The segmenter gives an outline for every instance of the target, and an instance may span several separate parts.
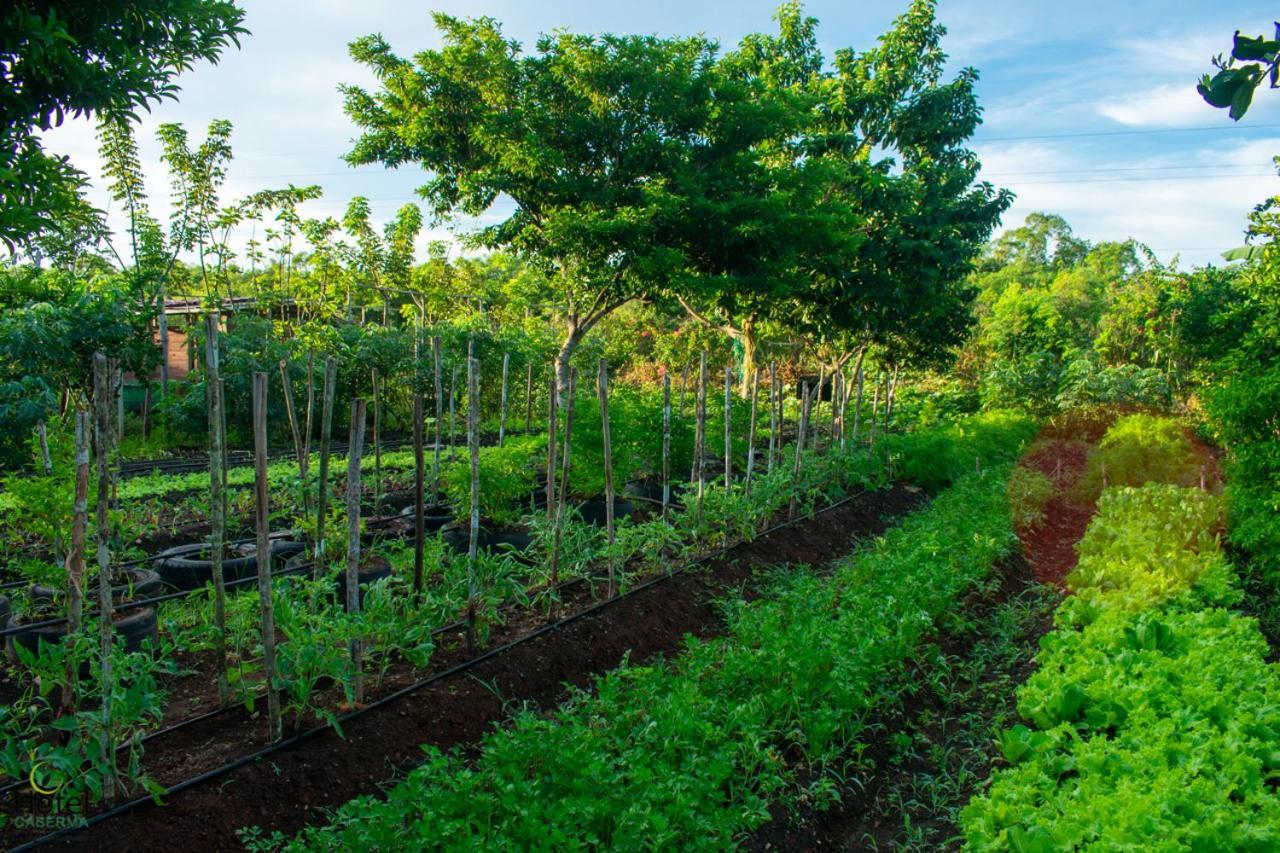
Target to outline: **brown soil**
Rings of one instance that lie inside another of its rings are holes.
[[[860,497],[815,518],[772,533],[690,571],[645,588],[578,619],[560,625],[468,668],[373,709],[343,725],[345,738],[327,730],[279,750],[267,757],[167,797],[164,807],[149,804],[59,840],[54,846],[73,849],[186,850],[239,849],[234,830],[249,824],[291,833],[355,796],[373,792],[417,761],[422,743],[445,747],[473,744],[519,706],[552,707],[566,696],[568,686],[583,687],[627,657],[634,664],[681,650],[686,635],[713,636],[723,628],[718,601],[726,594],[747,589],[759,569],[789,563],[824,564],[847,553],[855,539],[882,532],[889,520],[919,505],[924,496],[902,487]],[[240,710],[189,726],[148,745],[147,769],[162,783],[172,784],[264,746],[262,707],[252,719]],[[495,629],[488,643],[490,648],[527,636],[547,619],[529,612]],[[443,635],[432,668],[439,673],[471,659],[462,634]],[[602,589],[582,583],[561,614],[584,609]],[[390,677],[379,692],[387,694],[403,680]],[[402,678],[408,684],[423,674],[408,672]],[[21,840],[7,830],[0,841]]]
[[[1036,578],[1041,582],[1065,589],[1065,579],[1079,559],[1074,547],[1083,535],[1095,511],[1095,502],[1072,494],[1072,487],[1084,473],[1090,446],[1083,441],[1045,437],[1039,440],[1020,463],[1051,478],[1057,488],[1057,493],[1044,508],[1044,520],[1036,526],[1017,530],[1024,553]]]

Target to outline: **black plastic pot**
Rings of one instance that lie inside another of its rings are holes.
[[[163,593],[163,583],[158,573],[149,569],[139,568],[125,569],[126,582],[112,586],[113,597],[118,600],[129,598],[137,599],[150,598]],[[62,596],[66,590],[37,584],[33,584],[28,590],[28,598],[34,606],[52,601]],[[85,597],[92,598],[96,596],[96,584],[90,584],[90,588],[84,590]]]
[[[150,640],[153,645],[158,639],[157,611],[154,605],[128,609],[114,621],[115,632],[123,641],[123,646],[126,651],[133,652],[142,651],[145,642]],[[37,651],[40,641],[50,644],[59,643],[66,637],[67,628],[66,622],[32,629],[16,634],[10,635],[13,642],[33,651]],[[16,617],[11,617],[6,623],[9,628],[19,628],[21,624]]]

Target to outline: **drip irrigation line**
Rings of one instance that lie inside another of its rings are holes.
[[[343,725],[438,682],[448,679],[555,630],[597,613],[614,604],[684,574],[699,565],[721,557],[763,537],[827,513],[869,492],[865,489],[830,504],[822,509],[766,528],[750,540],[744,540],[712,551],[629,589],[624,593],[605,599],[586,608],[417,682],[399,689],[369,704],[338,717],[336,723]],[[164,798],[217,778],[333,729],[333,725],[325,724],[309,729],[166,788],[159,796]],[[150,795],[132,800],[95,815],[79,826],[60,829],[12,849],[11,853],[34,850],[60,838],[136,810],[154,801]]]

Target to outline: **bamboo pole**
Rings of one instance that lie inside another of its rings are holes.
[[[508,384],[510,353],[505,353],[503,357],[501,379],[498,447],[504,446],[505,440],[508,403]]]
[[[807,384],[803,389],[800,419],[794,457],[792,474],[793,482],[793,491],[788,510],[789,518],[794,518],[797,501],[796,495],[794,490],[799,480],[802,464],[802,450],[805,444],[806,434],[809,422],[812,403],[812,396]]]
[[[526,391],[525,400],[526,404],[524,433],[527,435],[531,433],[532,427],[533,399],[533,365],[531,360],[527,365],[526,386]]]
[[[671,493],[670,478],[671,411],[671,384],[669,372],[663,371],[663,429],[662,452],[662,520],[667,519]]]
[[[346,607],[348,614],[358,614],[360,610],[359,571],[361,556],[360,528],[362,487],[361,478],[361,454],[364,440],[366,416],[366,400],[357,398],[352,400],[348,456],[346,506],[347,512],[347,554],[345,579]],[[357,706],[362,704],[364,698],[363,675],[363,637],[351,638],[349,650],[352,663],[354,700]]]
[[[95,429],[95,449],[97,476],[96,537],[96,554],[99,574],[98,582],[101,710],[99,742],[100,758],[103,766],[110,768],[102,780],[102,797],[110,805],[115,798],[115,749],[111,739],[112,699],[113,692],[112,653],[114,618],[109,545],[109,509],[110,457],[112,446],[111,404],[113,400],[112,377],[116,371],[101,351],[94,353],[94,385],[93,394]]]
[[[424,498],[425,488],[425,471],[423,427],[424,405],[423,394],[417,390],[413,397],[413,445],[415,469],[414,494],[414,563],[413,586],[415,594],[421,594],[423,581],[424,563],[425,528]]]
[[[556,390],[556,378],[553,371],[548,382],[549,395],[548,400],[548,431],[546,481],[546,505],[547,521],[552,524],[556,517],[556,504],[555,485],[556,481],[557,419]]]
[[[71,546],[67,559],[68,637],[77,634],[81,628],[84,596],[85,548],[88,523],[88,497],[90,458],[90,414],[85,410],[78,410],[75,417],[75,486]],[[75,712],[80,667],[73,656],[69,656],[66,669],[66,688],[63,693],[61,705],[64,715]]]
[[[381,501],[383,489],[381,450],[381,423],[380,384],[378,372],[375,367],[372,372],[372,390],[373,412],[372,437],[374,448],[375,465],[374,504],[374,517],[381,517]]]
[[[771,474],[774,468],[777,452],[780,448],[778,406],[779,402],[778,381],[775,361],[771,361],[769,367],[770,393],[770,433],[766,473]]]
[[[217,311],[206,314],[206,389],[210,438],[210,473],[211,571],[214,589],[214,618],[215,628],[214,651],[217,662],[217,683],[220,707],[225,707],[231,702],[227,671],[226,624],[226,589],[222,566],[225,546],[226,504],[225,455],[225,422],[219,348],[220,319]]]
[[[479,365],[474,356],[474,340],[469,340],[468,345],[468,445],[470,460],[470,522],[467,571],[468,587],[467,620],[468,648],[474,650],[476,638],[476,619],[477,591],[476,568],[480,522],[479,491],[480,487],[479,464],[480,443],[479,438]]]
[[[282,382],[282,388],[285,401],[287,417],[298,461],[302,490],[302,505],[304,515],[309,515],[309,497],[305,474],[306,464],[304,447],[301,435],[301,431],[295,407],[294,396],[291,379],[289,375],[287,359],[281,358],[278,364]]]
[[[328,510],[329,476],[334,398],[336,391],[336,362],[333,357],[326,358],[322,403],[321,446],[320,452],[315,555],[313,566],[313,578],[318,580],[322,576],[326,552],[325,531]]]
[[[750,494],[751,484],[755,465],[758,406],[758,401],[760,378],[760,371],[758,367],[753,373],[750,394],[750,415],[748,435],[748,445],[745,476],[744,490],[746,494]]]
[[[604,476],[607,544],[610,552],[608,563],[608,579],[607,596],[611,598],[616,594],[617,588],[615,558],[613,554],[616,538],[614,490],[609,411],[609,383],[606,359],[602,358],[599,360],[598,379],[598,390],[601,412],[602,444],[604,467]]]
[[[549,582],[553,595],[559,587],[558,569],[559,557],[571,470],[572,431],[573,425],[576,393],[577,369],[571,366],[569,371],[568,390],[565,406],[564,442],[561,463],[561,472],[558,498],[556,502],[556,508],[552,550],[549,571]],[[555,389],[555,378],[553,374],[552,382]],[[554,396],[551,404],[554,409]]]
[[[257,572],[265,681],[271,742],[279,741],[282,736],[280,697],[276,687],[275,632],[271,574],[271,557],[269,501],[267,430],[266,426],[267,392],[267,373],[255,372],[253,378],[253,416],[255,472],[255,524],[257,536]]]

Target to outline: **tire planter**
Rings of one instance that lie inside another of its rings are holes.
[[[384,557],[375,555],[366,559],[359,568],[357,573],[358,595],[362,607],[366,586],[392,576],[393,572],[391,565]],[[347,609],[346,594],[347,586],[347,579],[345,570],[336,577],[337,599],[343,609]]]
[[[489,551],[495,551],[507,546],[518,553],[522,553],[531,547],[533,540],[532,534],[522,531],[505,531],[497,532],[488,530],[482,527],[477,538],[477,548]],[[447,526],[441,530],[441,538],[455,553],[464,554],[468,552],[470,540],[470,529],[460,526]]]
[[[149,640],[154,644],[158,639],[158,624],[156,607],[152,605],[129,609],[113,622],[117,637],[123,640],[124,651],[135,652],[143,650],[144,643]],[[67,627],[64,623],[31,629],[11,636],[13,642],[35,652],[41,640],[48,644],[61,643],[66,634]],[[21,624],[16,617],[10,617],[6,624],[10,628],[19,628]]]
[[[200,543],[173,547],[155,557],[156,570],[165,586],[178,590],[198,589],[213,579],[212,561],[204,556],[210,552],[210,545]],[[222,562],[223,579],[227,582],[244,579],[256,575],[258,567],[258,554],[252,551],[242,556],[225,556]],[[305,553],[305,546],[301,543],[283,539],[271,541],[271,558],[280,558]]]
[[[424,530],[428,533],[433,533],[453,521],[452,509],[446,504],[436,504],[424,507]],[[410,519],[411,524],[414,517],[414,507],[410,506],[401,511],[401,516]]]
[[[123,599],[127,597],[137,599],[150,598],[163,593],[164,586],[160,576],[155,570],[137,568],[126,570],[127,582],[112,587],[113,597]],[[27,590],[31,604],[39,604],[52,601],[62,596],[65,590],[34,584]],[[96,595],[96,584],[91,584],[83,592],[88,599]]]
[[[607,521],[607,513],[606,502],[601,496],[582,502],[576,506],[584,522],[598,526],[604,526]],[[635,509],[633,503],[615,495],[614,504],[614,513],[615,519],[627,517],[634,513]]]

